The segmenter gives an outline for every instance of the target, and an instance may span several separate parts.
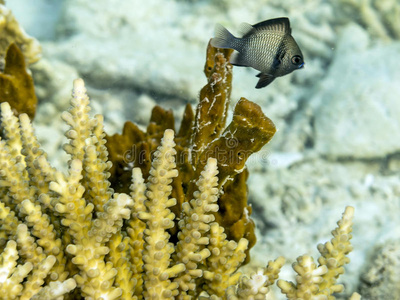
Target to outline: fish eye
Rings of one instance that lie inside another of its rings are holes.
[[[291,60],[293,64],[298,65],[300,65],[302,63],[302,59],[301,56],[297,55],[293,56]]]

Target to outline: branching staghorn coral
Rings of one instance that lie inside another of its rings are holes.
[[[332,232],[333,238],[330,242],[318,245],[318,249],[321,255],[318,260],[319,264],[318,267],[314,262],[313,258],[307,255],[301,256],[297,258],[297,262],[293,264],[293,268],[298,275],[296,278],[297,284],[281,280],[277,282],[282,291],[290,300],[301,299],[336,299],[332,294],[342,292],[344,288],[343,285],[336,284],[337,277],[344,273],[344,265],[350,261],[346,255],[353,250],[350,243],[352,228],[352,222],[354,211],[354,207],[347,207],[341,219],[338,223],[338,227]]]
[[[65,133],[71,142],[64,147],[70,155],[68,174],[62,174],[50,166],[34,135],[28,115],[14,116],[7,102],[1,104],[1,120],[4,138],[0,142],[1,189],[0,218],[1,229],[0,288],[6,291],[0,295],[1,299],[58,299],[63,296],[67,299],[181,299],[192,299],[206,297],[213,299],[262,299],[269,291],[268,287],[274,283],[284,262],[282,257],[268,263],[267,267],[247,276],[237,271],[244,259],[248,241],[243,238],[237,243],[227,239],[223,228],[216,222],[213,213],[219,209],[217,202],[221,190],[218,183],[218,161],[214,158],[208,158],[204,168],[196,182],[192,200],[184,203],[179,218],[178,243],[172,243],[168,231],[177,217],[168,209],[177,202],[169,196],[172,190],[172,178],[178,175],[175,160],[176,154],[173,131],[169,129],[165,131],[159,147],[153,157],[149,177],[145,183],[141,169],[133,168],[130,195],[114,193],[109,187],[107,154],[102,127],[102,117],[89,117],[89,100],[82,80],[75,80],[70,111],[63,114],[63,118],[71,128]],[[322,256],[319,263],[334,267],[327,278],[336,278],[342,271],[341,266],[330,262],[334,256],[341,264],[348,261],[342,256],[350,250],[350,246],[340,247],[346,240],[342,237],[351,230],[349,207],[341,224],[334,234],[335,238],[320,249]],[[326,280],[326,288],[336,287],[334,281]]]
[[[8,293],[0,297],[25,299],[43,297],[55,298],[72,290],[77,286],[78,293],[73,296],[91,299],[117,299],[123,295],[124,299],[144,298],[149,299],[180,297],[185,298],[184,294],[195,296],[206,290],[211,294],[224,296],[221,279],[227,277],[227,288],[237,284],[240,274],[233,275],[244,259],[248,241],[243,239],[238,243],[227,240],[222,228],[211,213],[219,210],[216,201],[219,193],[217,160],[210,157],[196,184],[198,188],[191,203],[185,203],[179,226],[181,230],[178,235],[180,240],[177,245],[170,243],[167,229],[172,227],[175,216],[168,208],[177,202],[168,196],[172,191],[171,180],[178,175],[175,162],[174,132],[167,129],[153,159],[148,182],[145,187],[140,168],[133,169],[131,195],[114,193],[109,187],[107,171],[111,165],[105,160],[107,156],[101,117],[89,117],[89,102],[82,80],[75,80],[70,110],[61,116],[70,127],[66,134],[70,141],[64,148],[71,156],[67,176],[51,168],[35,137],[27,114],[15,117],[8,103],[1,104],[2,124],[5,139],[0,141],[1,185],[2,199],[1,204],[2,268],[8,271],[1,274],[1,288],[7,288]],[[144,236],[144,243],[138,243],[138,238]],[[123,219],[130,219],[124,226]],[[23,264],[16,265],[18,258]],[[187,243],[198,246],[190,248]],[[229,262],[221,267],[223,261]]]
[[[1,104],[0,175],[0,279],[1,299],[264,299],[284,263],[283,257],[269,262],[267,266],[248,276],[240,273],[239,268],[249,258],[248,251],[254,241],[248,215],[252,208],[247,203],[245,162],[249,155],[259,150],[275,133],[275,126],[262,112],[259,106],[243,98],[237,103],[231,123],[225,127],[226,116],[231,86],[231,65],[226,61],[230,51],[222,51],[208,46],[205,70],[208,82],[200,94],[200,100],[195,116],[189,105],[186,110],[182,127],[176,135],[171,127],[172,114],[156,107],[146,134],[132,127],[130,139],[139,140],[140,152],[147,159],[129,169],[129,183],[124,194],[116,192],[109,181],[112,164],[109,160],[102,115],[90,116],[90,106],[83,80],[75,79],[70,110],[62,114],[62,118],[69,127],[65,134],[69,141],[63,148],[70,156],[67,175],[51,167],[35,136],[29,117],[23,113],[16,116],[7,101]],[[334,240],[321,248],[320,264],[329,266],[322,290],[339,290],[335,280],[342,272],[342,268],[331,261],[336,258],[342,264],[348,262],[344,256],[350,249],[349,244],[343,252],[344,234],[338,229]],[[190,153],[184,160],[177,160],[182,153]]]

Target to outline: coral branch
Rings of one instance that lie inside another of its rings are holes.
[[[170,255],[174,252],[172,243],[169,242],[169,235],[166,230],[174,226],[173,220],[175,216],[168,208],[176,204],[176,199],[170,198],[172,178],[178,175],[175,162],[174,133],[172,130],[166,130],[160,145],[154,155],[154,158],[147,187],[147,194],[148,200],[143,203],[146,207],[146,212],[140,212],[138,217],[146,223],[146,230],[144,231],[146,244],[143,254],[145,277],[144,276],[146,290],[143,295],[151,299],[156,299],[160,296],[166,299],[171,299],[178,294],[177,284],[170,281],[170,277],[174,277],[185,270],[185,266],[181,263],[169,268],[170,260]]]
[[[297,258],[297,262],[293,264],[293,268],[298,275],[296,278],[297,284],[281,280],[278,281],[278,285],[281,289],[283,293],[287,295],[288,299],[310,299],[319,295],[319,299],[335,299],[332,293],[338,293],[343,291],[343,286],[336,284],[338,277],[345,272],[343,266],[349,262],[349,258],[345,256],[353,249],[350,243],[352,227],[352,220],[354,213],[354,207],[346,207],[345,211],[341,220],[337,222],[338,226],[332,233],[333,239],[329,242],[318,245],[318,249],[322,256],[318,259],[319,266],[316,265],[312,257],[305,255]]]

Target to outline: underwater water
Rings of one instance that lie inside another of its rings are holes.
[[[173,110],[178,125],[186,104],[196,105],[200,89],[207,83],[203,72],[207,44],[214,35],[215,24],[220,23],[236,36],[242,22],[253,24],[272,18],[286,17],[290,19],[292,34],[304,56],[305,67],[275,80],[265,88],[255,89],[258,71],[252,68],[234,67],[230,113],[241,96],[261,105],[263,111],[275,124],[278,130],[273,139],[247,163],[250,174],[248,181],[249,197],[257,230],[258,242],[252,250],[252,265],[256,266],[282,255],[288,260],[279,277],[293,281],[291,265],[299,255],[306,253],[318,258],[316,245],[331,238],[330,233],[347,205],[355,208],[351,260],[339,281],[345,285],[344,300],[356,290],[365,299],[400,299],[400,177],[400,70],[398,60],[400,56],[400,2],[396,0],[379,1],[273,0],[246,1],[228,0],[167,1],[157,0],[103,0],[93,1],[75,0],[51,1],[7,0],[6,4],[27,33],[38,40],[42,48],[42,57],[38,62],[29,66],[33,76],[39,103],[34,125],[42,144],[55,166],[62,168],[68,158],[62,150],[64,126],[59,116],[68,107],[72,82],[76,78],[84,78],[94,112],[104,114],[106,131],[110,134],[120,132],[125,121],[132,120],[145,129],[155,104]],[[280,299],[279,290],[270,299]]]

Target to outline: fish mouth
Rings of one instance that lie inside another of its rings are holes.
[[[299,67],[299,69],[304,67],[305,63],[301,63],[303,64],[299,65],[298,69]]]

